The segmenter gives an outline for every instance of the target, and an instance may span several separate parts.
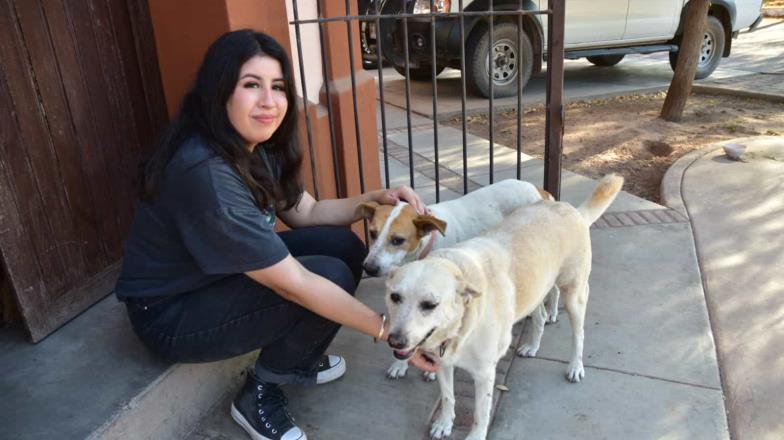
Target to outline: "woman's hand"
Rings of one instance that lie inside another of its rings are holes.
[[[436,373],[439,369],[440,365],[437,360],[433,357],[424,354],[418,349],[410,359],[409,363],[423,371]]]
[[[376,201],[379,203],[393,205],[402,200],[408,202],[415,209],[418,214],[425,214],[426,210],[426,206],[425,205],[415,191],[406,185],[402,185],[397,187],[381,191]]]

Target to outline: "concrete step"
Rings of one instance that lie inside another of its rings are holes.
[[[241,371],[255,358],[252,354],[221,362],[198,364],[168,364],[154,357],[139,341],[132,330],[123,306],[111,294],[37,345],[29,343],[21,329],[8,329],[0,332],[0,419],[0,438],[17,440],[60,439],[168,439],[183,438],[218,399],[239,380]]]

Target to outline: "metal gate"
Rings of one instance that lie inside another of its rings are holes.
[[[355,65],[355,46],[362,45],[365,61],[375,61],[378,87],[381,151],[383,156],[385,185],[390,186],[390,156],[384,88],[384,63],[392,61],[400,72],[405,74],[405,105],[408,148],[409,184],[415,189],[411,111],[411,88],[412,72],[421,77],[429,66],[432,91],[434,176],[436,183],[436,202],[440,201],[439,139],[437,74],[443,65],[443,51],[438,42],[445,27],[452,28],[452,40],[459,31],[459,66],[461,73],[462,130],[463,134],[462,194],[469,192],[466,115],[467,78],[466,71],[466,42],[478,22],[489,29],[490,48],[495,48],[494,28],[501,22],[517,24],[518,54],[525,34],[537,30],[529,25],[538,16],[546,16],[546,45],[540,28],[540,50],[547,62],[546,77],[545,167],[543,186],[558,199],[560,195],[561,158],[563,126],[563,82],[564,0],[549,0],[549,9],[538,9],[531,0],[368,0],[345,0],[345,16],[330,16],[324,13],[325,6],[334,11],[335,5],[316,1],[317,18],[301,19],[297,0],[292,2],[296,47],[310,162],[316,197],[318,199],[317,168],[309,107],[313,104],[308,100],[307,75],[303,59],[303,26],[317,24],[328,113],[334,172],[337,176],[339,164],[335,133],[335,119],[327,75],[331,60],[327,59],[324,43],[324,27],[345,24],[348,38],[348,55],[351,66]],[[495,65],[490,69],[491,49],[487,61],[488,84],[489,148],[487,152],[490,184],[494,178],[494,115],[496,76],[503,74]],[[357,164],[360,190],[364,193],[366,178],[364,171],[355,70],[350,68]],[[522,129],[522,111],[517,111],[517,178],[521,179]],[[429,62],[411,63],[411,50],[429,46],[430,52]],[[522,109],[524,79],[518,66],[516,91],[517,109]],[[391,54],[389,39],[385,29],[396,28],[398,55]],[[337,178],[335,191],[339,197],[347,194]],[[345,170],[350,169],[348,164],[342,164]]]

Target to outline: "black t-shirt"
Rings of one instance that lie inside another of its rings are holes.
[[[197,289],[225,276],[268,267],[280,261],[290,253],[274,229],[275,213],[273,208],[263,210],[258,207],[250,190],[233,167],[196,137],[182,145],[168,164],[156,198],[152,203],[140,201],[137,205],[126,249],[122,270],[115,291],[119,299],[172,295]]]

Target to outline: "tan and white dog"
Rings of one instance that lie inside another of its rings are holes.
[[[371,276],[386,276],[391,268],[424,257],[432,250],[450,246],[474,237],[501,222],[503,218],[520,207],[545,199],[554,200],[550,194],[525,181],[508,179],[481,188],[456,199],[429,206],[430,213],[423,215],[417,214],[412,206],[404,202],[391,206],[371,202],[360,205],[361,215],[368,220],[368,230],[371,241],[368,254],[363,265],[367,274]],[[408,366],[407,361],[395,361],[388,369],[387,376],[394,379],[405,376]],[[548,302],[548,322],[556,322],[558,311],[558,292],[554,291]],[[435,380],[435,374],[424,373],[425,380]]]
[[[545,318],[542,303],[553,284],[559,287],[570,319],[573,335],[573,351],[566,375],[570,382],[579,382],[585,375],[582,359],[584,334],[583,325],[589,291],[588,282],[591,266],[591,245],[589,227],[607,208],[616,197],[623,183],[623,177],[609,174],[601,180],[589,199],[576,209],[567,203],[545,200],[518,209],[497,226],[484,234],[451,247],[434,251],[426,258],[392,270],[386,284],[386,303],[390,318],[389,343],[398,359],[408,359],[418,349],[441,363],[438,376],[441,392],[441,410],[432,423],[430,435],[437,439],[451,435],[454,417],[453,371],[455,366],[468,370],[475,382],[475,404],[473,428],[467,438],[473,440],[484,439],[487,434],[497,363],[511,344],[513,323],[532,313],[533,331],[517,352],[524,356],[534,356],[539,348]]]

